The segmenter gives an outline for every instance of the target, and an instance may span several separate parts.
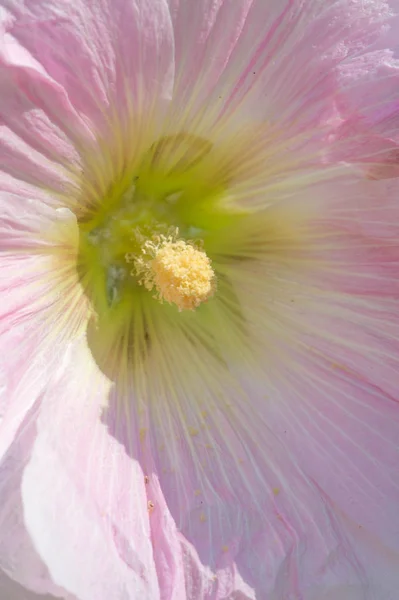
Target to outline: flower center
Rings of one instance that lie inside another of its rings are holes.
[[[120,177],[111,182],[100,201],[92,202],[87,211],[79,220],[80,242],[78,267],[81,279],[97,317],[128,322],[133,307],[141,306],[158,312],[148,291],[155,290],[155,298],[161,303],[173,304],[179,312],[195,310],[215,295],[216,279],[215,270],[219,233],[240,221],[245,210],[234,206],[228,191],[226,173],[211,142],[187,133],[163,138],[153,145],[122,172]],[[162,312],[169,312],[164,306]]]
[[[220,323],[229,323],[222,330],[228,332],[228,345],[239,351],[246,327],[231,275],[239,252],[236,248],[253,210],[242,204],[234,191],[232,170],[225,155],[225,148],[193,135],[184,133],[162,138],[142,151],[138,148],[130,159],[105,168],[103,180],[100,167],[83,179],[76,210],[79,230],[79,243],[76,268],[89,307],[90,317],[87,328],[87,338],[94,360],[108,378],[114,380],[122,373],[126,380],[132,375],[140,388],[148,385],[142,378],[148,362],[161,357],[160,349],[165,342],[172,348],[184,340],[209,351],[221,362],[222,353],[219,349]],[[162,359],[160,369],[168,368]]]
[[[194,310],[203,302],[211,298],[215,290],[215,275],[210,260],[204,251],[197,247],[192,243],[178,238],[178,229],[168,235],[155,235],[150,239],[145,241],[141,248],[141,253],[138,257],[130,253],[126,255],[126,260],[134,262],[134,268],[131,274],[137,276],[140,284],[150,291],[155,287],[157,292],[155,296],[161,303],[164,301],[177,306],[179,311],[186,310]]]

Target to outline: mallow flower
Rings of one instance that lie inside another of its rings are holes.
[[[386,600],[395,598],[399,587],[398,438],[399,81],[397,1],[371,0],[1,0],[0,51],[0,243],[1,247],[0,564],[3,573],[33,593],[75,600]]]

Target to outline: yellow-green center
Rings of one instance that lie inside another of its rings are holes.
[[[136,303],[143,290],[155,290],[155,298],[176,305],[179,311],[195,309],[213,296],[216,288],[216,276],[212,262],[212,241],[219,230],[227,227],[243,213],[228,205],[226,181],[214,175],[212,145],[205,139],[183,134],[160,139],[144,156],[134,172],[127,173],[123,182],[115,187],[99,204],[97,208],[79,222],[80,237],[79,266],[83,283],[90,296],[96,313],[100,316],[127,303]]]

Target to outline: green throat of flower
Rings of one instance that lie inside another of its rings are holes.
[[[212,177],[212,145],[204,139],[193,136],[180,135],[162,139],[152,146],[137,166],[126,174],[93,211],[88,212],[80,221],[79,272],[96,314],[103,318],[107,313],[133,310],[141,303],[165,302],[175,305],[179,311],[196,310],[215,295],[217,288],[217,276],[212,255],[218,233],[236,222],[244,213],[228,203],[226,185],[218,178]]]

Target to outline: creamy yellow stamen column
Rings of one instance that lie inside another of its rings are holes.
[[[139,276],[139,283],[149,290],[156,289],[156,298],[161,302],[165,301],[176,305],[180,311],[187,310],[194,310],[201,304],[213,296],[215,289],[215,274],[210,260],[204,251],[198,248],[192,243],[177,238],[177,234],[171,235],[156,235],[142,245],[142,255],[134,258],[134,270],[131,274]]]

